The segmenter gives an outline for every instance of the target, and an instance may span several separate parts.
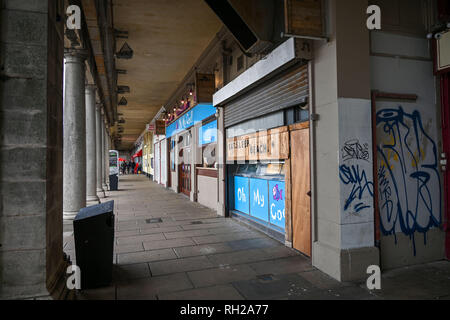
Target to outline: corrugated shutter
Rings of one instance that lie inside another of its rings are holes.
[[[306,64],[289,70],[259,86],[240,97],[227,104],[224,109],[224,115],[225,127],[229,127],[238,123],[264,115],[305,102],[309,94],[308,73],[308,68]]]

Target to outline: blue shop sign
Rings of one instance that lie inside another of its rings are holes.
[[[217,113],[215,107],[209,104],[199,104],[192,109],[188,111],[182,116],[166,128],[166,137],[170,137],[191,127],[197,123]]]
[[[249,179],[243,177],[235,176],[234,179],[235,194],[234,197],[234,209],[249,215]]]
[[[252,178],[250,181],[250,194],[251,198],[250,207],[250,215],[261,220],[265,222],[269,222],[268,211],[269,213],[268,207],[269,209],[268,200],[268,187],[267,180],[257,179]]]
[[[214,121],[209,123],[199,128],[199,146],[200,146],[218,141],[217,140],[217,120]]]
[[[280,181],[269,181],[269,188],[270,196],[269,194],[270,202],[269,200],[270,212],[270,223],[285,230],[285,183]]]

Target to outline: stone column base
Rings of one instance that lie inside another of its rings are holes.
[[[71,221],[69,220],[74,220],[74,219],[78,213],[78,211],[73,212],[69,212],[65,211],[63,213],[63,219],[66,220]]]
[[[105,198],[106,196],[105,191],[102,189],[97,189],[97,196],[101,199]]]
[[[352,249],[339,249],[320,242],[315,242],[313,245],[313,266],[326,273],[337,280],[343,282],[351,282],[364,281],[368,278],[367,269],[369,266],[374,265],[380,266],[380,253],[378,247],[371,247]]]
[[[98,203],[100,202],[99,197],[96,195],[92,195],[94,196],[89,196],[86,198],[86,202],[89,203],[97,202]]]
[[[96,200],[87,201],[87,202],[86,206],[88,207],[100,204],[101,202],[99,198],[98,199],[98,196]]]

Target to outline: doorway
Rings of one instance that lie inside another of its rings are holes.
[[[180,181],[179,179],[180,192],[188,196],[190,196],[191,188],[191,165],[189,164],[184,164],[184,163],[179,165],[179,169],[180,175],[179,173]]]
[[[310,140],[309,123],[306,122],[291,126],[291,140],[291,175],[292,197],[292,226],[293,248],[310,257],[311,257],[311,198],[310,175]]]

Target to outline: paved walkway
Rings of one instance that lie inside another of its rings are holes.
[[[288,299],[431,299],[450,299],[450,262],[441,262],[390,271],[384,274],[382,280],[383,290],[371,292],[362,284],[339,283],[311,266],[310,260],[259,232],[242,225],[234,220],[219,217],[211,210],[190,201],[184,196],[165,189],[144,177],[131,175],[120,177],[119,191],[109,192],[107,200],[115,200],[116,230],[113,283],[110,287],[85,291],[77,295],[79,299],[196,299],[226,300],[249,299],[253,300]],[[70,224],[64,224],[65,251],[75,260],[73,248],[73,232]]]

